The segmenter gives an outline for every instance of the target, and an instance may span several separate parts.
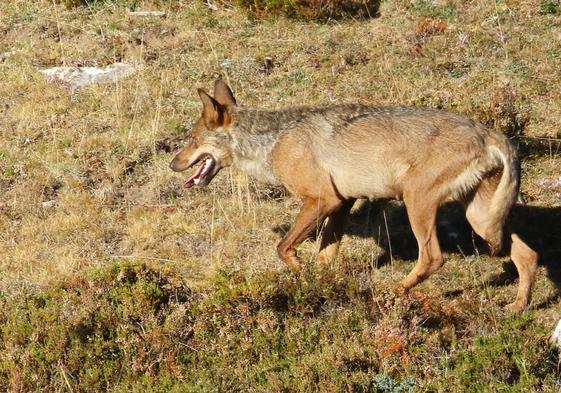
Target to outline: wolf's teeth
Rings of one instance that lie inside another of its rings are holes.
[[[205,160],[204,166],[203,168],[203,172],[207,170],[210,166],[212,162],[212,159],[209,158]]]
[[[195,179],[194,180],[194,184],[197,185],[199,184],[200,180],[201,179],[197,178]]]

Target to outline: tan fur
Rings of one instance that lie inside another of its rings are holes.
[[[504,136],[461,116],[440,110],[402,107],[375,108],[357,104],[349,104],[320,108],[301,107],[272,111],[238,107],[228,85],[219,80],[215,84],[214,98],[199,90],[204,113],[193,129],[186,146],[172,161],[171,168],[177,171],[186,170],[203,152],[212,155],[217,163],[212,177],[224,166],[234,165],[263,181],[284,185],[288,190],[302,199],[303,206],[292,228],[278,246],[279,256],[294,269],[299,269],[301,264],[294,250],[311,232],[326,222],[320,247],[319,259],[325,262],[335,257],[346,219],[355,199],[362,198],[373,200],[391,198],[403,199],[419,246],[419,259],[411,273],[399,283],[405,292],[425,279],[444,263],[436,234],[436,213],[439,206],[446,201],[458,201],[466,205],[466,216],[476,232],[487,241],[493,253],[501,249],[504,238],[507,242],[520,275],[519,295],[509,307],[518,312],[528,305],[537,264],[537,255],[513,232],[502,233],[508,214],[517,197],[519,185],[519,177],[516,151]]]

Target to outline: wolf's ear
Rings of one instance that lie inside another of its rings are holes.
[[[214,129],[229,124],[230,119],[225,107],[207,93],[202,89],[198,89],[198,93],[203,104],[203,118],[206,126],[210,129]]]
[[[237,104],[232,92],[228,85],[221,79],[216,79],[214,86],[214,96],[215,100],[219,102],[222,105],[231,105],[235,106]]]

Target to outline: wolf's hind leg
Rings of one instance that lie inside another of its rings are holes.
[[[519,275],[519,283],[516,300],[505,307],[514,312],[520,312],[529,304],[530,300],[531,290],[534,282],[537,269],[537,263],[538,257],[537,253],[521,240],[519,236],[507,228],[506,232],[503,230],[504,222],[492,216],[491,202],[498,183],[496,178],[492,177],[483,181],[472,198],[467,205],[466,216],[474,231],[488,243],[491,255],[501,251],[503,239],[507,241],[505,245],[510,251],[510,256],[516,267]],[[504,206],[504,209],[510,210],[511,206]]]
[[[336,257],[341,239],[348,219],[349,213],[356,199],[350,199],[345,201],[344,201],[339,209],[331,213],[327,218],[322,233],[320,246],[318,256],[318,262],[323,263],[327,263],[331,261]]]
[[[500,173],[493,176],[483,179],[470,199],[466,203],[466,217],[475,232],[483,239],[487,242],[489,249],[489,254],[494,255],[500,252],[503,247],[503,230],[504,222],[497,222],[496,218],[491,215],[491,204],[493,196],[498,186],[500,179]],[[505,206],[505,209],[510,209],[510,206]]]
[[[518,271],[519,275],[519,284],[515,301],[504,307],[514,312],[520,312],[524,310],[530,302],[532,286],[533,286],[537,269],[538,254],[522,241],[516,233],[510,232],[510,256]]]
[[[301,269],[301,264],[294,248],[302,243],[312,231],[320,226],[328,215],[341,207],[342,201],[335,197],[327,199],[304,198],[302,207],[297,217],[295,222],[290,230],[277,246],[277,250],[280,258],[289,265],[292,269],[297,271]]]

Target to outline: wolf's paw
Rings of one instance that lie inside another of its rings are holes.
[[[401,296],[403,297],[408,295],[409,293],[409,288],[408,288],[404,285],[402,281],[401,281],[394,285],[394,293],[395,291],[396,295]]]
[[[521,300],[517,300],[513,302],[504,306],[504,309],[512,313],[518,314],[522,313],[525,309],[526,307],[526,303]]]
[[[291,259],[285,261],[290,269],[294,272],[297,273],[301,272],[303,267],[299,260],[295,258],[291,258]]]

